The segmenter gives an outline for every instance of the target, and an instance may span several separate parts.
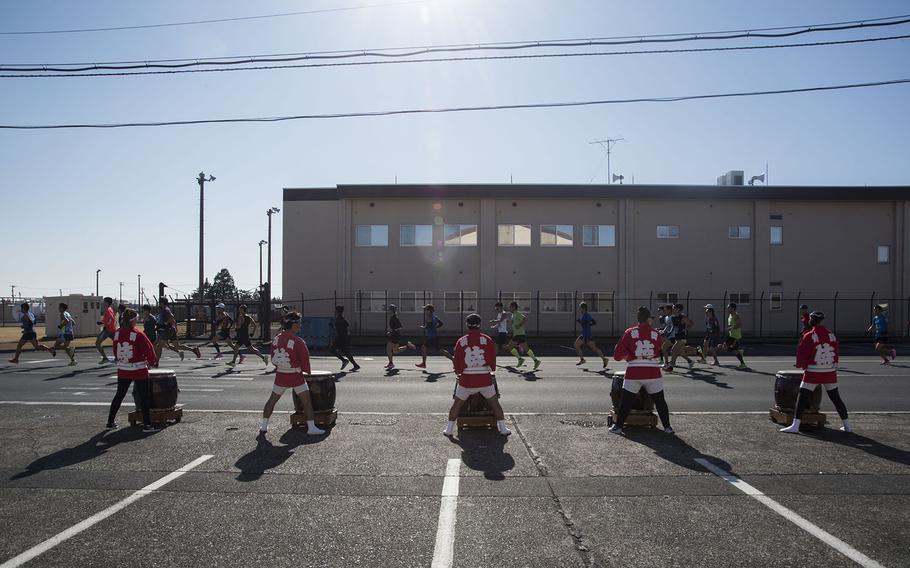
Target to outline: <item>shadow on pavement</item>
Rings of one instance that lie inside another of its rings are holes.
[[[647,447],[653,450],[656,456],[679,466],[704,474],[707,470],[699,464],[695,462],[695,458],[704,458],[716,465],[729,472],[734,473],[730,464],[720,458],[706,454],[689,445],[685,440],[676,435],[667,434],[659,429],[625,427],[623,436],[629,440]]]
[[[453,437],[449,438],[451,442],[460,446],[462,451],[461,461],[467,467],[476,471],[482,471],[486,479],[499,481],[505,479],[504,472],[513,469],[515,465],[515,460],[510,454],[503,451],[508,438],[493,430],[468,430],[460,432],[457,438]]]
[[[856,433],[847,434],[836,429],[820,428],[813,431],[802,432],[819,440],[857,449],[865,452],[876,457],[904,465],[910,465],[910,452],[902,450]]]
[[[735,389],[726,382],[716,380],[719,373],[715,373],[698,369],[691,369],[687,372],[679,374],[684,377],[700,381],[713,386],[724,389]]]
[[[268,470],[279,466],[289,459],[294,453],[296,448],[300,446],[319,443],[330,435],[330,429],[325,436],[310,436],[301,428],[291,428],[280,437],[279,442],[283,445],[275,445],[268,439],[266,434],[261,432],[256,437],[257,445],[255,449],[242,456],[236,462],[234,466],[241,470],[236,479],[242,482],[256,481]]]
[[[443,372],[441,373],[434,373],[423,371],[425,378],[425,382],[429,382],[434,383],[438,381],[439,379],[444,377],[448,373]]]
[[[54,377],[49,377],[42,380],[44,381],[53,381],[68,378],[72,378],[83,373],[97,371],[105,368],[107,366],[98,366],[94,367],[81,369],[75,369],[62,375]],[[116,369],[115,367],[110,370],[116,373]]]
[[[145,438],[153,434],[143,433],[140,428],[124,428],[113,431],[103,431],[94,435],[88,440],[74,447],[63,449],[37,459],[27,466],[25,470],[12,476],[10,480],[22,479],[46,470],[60,469],[90,460],[100,456],[118,444]]]

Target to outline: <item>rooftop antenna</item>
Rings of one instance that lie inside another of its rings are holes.
[[[613,139],[608,137],[607,139],[591,141],[590,140],[589,144],[595,144],[599,145],[605,149],[607,154],[607,162],[608,168],[607,177],[608,183],[612,183],[611,176],[611,166],[610,157],[613,146],[618,142],[624,140],[624,138]]]

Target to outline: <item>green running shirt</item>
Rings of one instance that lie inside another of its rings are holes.
[[[512,325],[513,335],[518,336],[526,335],[524,327],[525,323],[527,319],[527,316],[517,311],[512,312]]]

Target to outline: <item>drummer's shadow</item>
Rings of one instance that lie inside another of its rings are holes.
[[[102,456],[117,445],[121,443],[139,440],[149,437],[149,435],[132,428],[125,428],[111,432],[106,430],[97,433],[84,442],[73,447],[65,448],[39,458],[26,466],[24,470],[10,477],[11,480],[26,478],[46,470],[52,470],[63,469]]]
[[[476,471],[482,471],[486,479],[500,481],[505,479],[504,472],[513,469],[515,465],[515,460],[510,454],[503,451],[508,438],[494,431],[488,430],[472,430],[460,433],[458,437],[449,437],[450,442],[457,444],[461,447],[462,452],[461,461],[467,467]]]
[[[269,470],[280,466],[294,454],[296,449],[300,446],[318,443],[326,436],[316,437],[306,434],[305,430],[292,428],[283,434],[278,441],[284,445],[275,445],[267,438],[265,433],[260,432],[256,439],[257,444],[256,448],[239,458],[234,465],[241,471],[236,477],[237,481],[245,482],[256,481]]]
[[[813,432],[809,432],[804,434],[820,440],[860,450],[876,457],[904,465],[910,465],[910,452],[882,443],[854,432],[849,434],[833,429],[821,428]]]
[[[729,472],[733,473],[731,465],[725,461],[712,455],[708,455],[691,446],[683,439],[675,435],[669,435],[657,429],[644,429],[625,427],[623,436],[630,441],[641,444],[653,450],[656,456],[684,468],[692,470],[698,473],[705,473],[706,469],[694,460],[698,458],[706,459],[715,465]]]

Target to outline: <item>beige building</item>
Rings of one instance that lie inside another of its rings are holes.
[[[700,331],[703,305],[709,301],[719,308],[731,300],[738,301],[746,330],[755,335],[795,335],[799,303],[827,312],[829,325],[843,335],[861,334],[868,322],[872,303],[889,303],[892,336],[905,336],[910,304],[910,187],[852,187],[589,185],[341,185],[334,188],[288,188],[284,190],[283,229],[283,298],[304,308],[306,315],[330,315],[337,297],[357,332],[382,332],[388,303],[399,304],[406,327],[419,325],[421,305],[432,302],[452,333],[462,314],[476,310],[491,318],[494,299],[515,300],[529,313],[529,334],[562,335],[575,332],[575,304],[586,299],[599,323],[594,332],[602,336],[616,335],[630,322],[636,306],[677,300],[686,304]]]

